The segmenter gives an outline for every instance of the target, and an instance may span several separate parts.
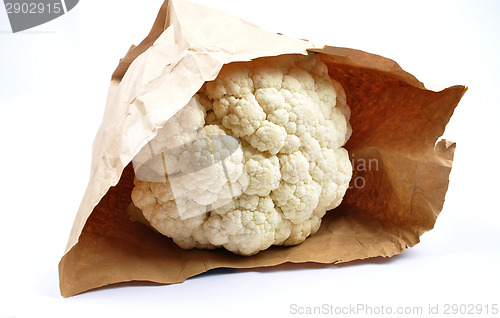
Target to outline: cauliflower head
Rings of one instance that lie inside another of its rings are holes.
[[[350,111],[346,104],[345,94],[340,84],[330,79],[327,68],[315,53],[307,55],[287,55],[260,58],[247,62],[236,62],[225,65],[215,80],[205,83],[187,106],[177,113],[139,153],[134,159],[136,175],[132,198],[135,205],[142,210],[144,216],[157,231],[171,238],[183,249],[223,247],[236,254],[251,255],[275,245],[297,245],[318,230],[325,212],[339,206],[353,174],[347,151],[343,147],[352,132],[349,123]]]

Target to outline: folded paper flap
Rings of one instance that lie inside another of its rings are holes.
[[[156,19],[150,32],[146,38],[136,47],[132,47],[122,59],[115,70],[112,75],[112,79],[121,80],[128,68],[135,58],[141,54],[154,43],[164,30],[166,24],[167,10],[169,4],[169,0],[165,0],[160,9]]]
[[[361,58],[361,62],[356,59],[363,51],[357,51],[346,60],[337,59],[335,55],[321,54],[321,59],[329,68],[330,76],[338,81],[343,85],[351,111],[350,121],[354,134],[358,136],[349,140],[347,146],[351,150],[367,145],[399,151],[416,156],[426,153],[428,149],[433,149],[436,140],[442,135],[455,107],[467,89],[463,86],[454,86],[439,92],[428,91],[412,76],[401,69],[395,64],[390,67],[391,71],[383,65],[391,64],[390,60],[379,56],[368,54],[371,58]],[[342,48],[341,52],[346,55],[349,49]],[[372,65],[367,65],[368,60]]]
[[[176,283],[212,268],[221,267],[244,268],[275,265],[287,262],[335,263],[376,256],[391,256],[418,242],[421,232],[431,229],[444,201],[454,146],[445,142],[436,143],[465,89],[461,86],[452,87],[440,92],[427,91],[416,78],[405,72],[394,62],[379,56],[351,49],[328,47],[316,49],[309,43],[265,32],[237,18],[230,18],[234,30],[244,30],[249,37],[210,34],[204,24],[227,28],[228,15],[196,5],[174,0],[164,3],[149,35],[140,45],[130,50],[117,67],[111,83],[104,118],[94,143],[91,179],[75,221],[66,252],[59,265],[61,295],[70,296],[93,288],[124,281],[145,280],[163,283]],[[300,245],[292,247],[273,247],[251,257],[238,256],[223,250],[181,250],[170,240],[138,222],[131,221],[126,211],[131,202],[130,194],[134,173],[130,162],[136,153],[156,134],[156,130],[194,95],[203,82],[215,77],[224,63],[283,54],[305,54],[309,48],[321,53],[321,59],[327,64],[331,77],[341,83],[346,93],[351,112],[353,134],[346,147],[353,158],[354,176],[343,204],[333,212],[326,215],[319,231]],[[207,37],[213,39],[208,48]]]
[[[237,17],[202,6],[183,1],[173,0],[166,0],[162,6],[155,22],[148,36],[136,47],[128,52],[120,62],[112,77],[114,79],[122,79],[132,62],[155,43],[166,29],[170,27],[174,28],[174,42],[167,43],[174,49],[178,47],[194,52],[209,53],[212,57],[221,53],[226,53],[219,58],[223,64],[235,61],[246,61],[258,57],[292,53],[305,54],[306,49],[315,48],[309,41],[295,39],[265,31],[248,22]],[[239,35],[245,34],[244,39]]]
[[[424,88],[424,85],[417,78],[401,69],[401,67],[393,60],[374,54],[366,55],[366,52],[349,48],[329,46],[326,46],[321,49],[311,49],[311,51],[328,55],[327,60],[339,64],[346,64],[357,67],[369,69],[376,69],[379,71],[386,72],[390,77],[394,77],[416,87]]]
[[[435,155],[437,159],[441,161],[442,165],[451,167],[455,150],[456,148],[456,143],[445,139],[442,139],[436,144],[435,149]]]

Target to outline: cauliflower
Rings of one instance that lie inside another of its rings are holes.
[[[134,159],[135,176],[132,200],[152,226],[161,233],[171,238],[182,248],[213,248],[222,247],[239,255],[253,255],[274,245],[297,245],[318,230],[325,212],[339,205],[348,187],[352,174],[351,164],[346,150],[342,147],[350,137],[351,129],[348,121],[350,113],[342,87],[329,77],[327,68],[313,52],[308,55],[286,55],[260,58],[249,62],[235,62],[224,66],[215,80],[205,83],[187,106],[177,113],[139,153]]]

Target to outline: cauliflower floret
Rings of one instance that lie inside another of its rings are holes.
[[[248,177],[247,182],[248,180],[247,188],[243,191],[247,194],[251,195],[255,194],[264,197],[269,195],[271,191],[277,189],[281,181],[280,163],[278,158],[265,153],[260,153],[254,150],[250,147],[246,147],[244,154],[245,158],[245,169]]]
[[[248,62],[231,63],[223,67],[216,79],[205,84],[193,99],[189,116],[181,111],[172,121],[188,118],[189,122],[170,124],[168,129],[160,129],[150,148],[157,154],[172,145],[177,145],[168,153],[162,153],[162,161],[153,155],[150,162],[165,162],[174,167],[175,173],[169,174],[166,182],[153,182],[136,179],[132,197],[134,204],[139,207],[152,226],[184,248],[208,248],[223,247],[240,255],[252,255],[273,245],[297,245],[318,230],[325,212],[339,205],[347,189],[352,173],[351,164],[346,150],[342,147],[350,136],[349,112],[344,92],[340,84],[330,79],[327,68],[313,52],[307,56],[293,55],[261,58]],[[191,145],[188,152],[182,147],[182,143]],[[211,139],[208,145],[204,137],[219,136]],[[138,160],[144,162],[142,150]],[[182,191],[176,191],[178,182]]]
[[[321,190],[321,186],[316,182],[310,179],[308,180],[301,180],[295,184],[291,184],[285,181],[282,181],[279,187],[272,192],[271,196],[273,200],[281,209],[285,218],[296,224],[303,222],[311,217],[312,213],[318,204]]]
[[[195,248],[204,248],[208,249],[215,248],[206,238],[202,229],[203,224],[207,217],[207,215],[201,211],[196,216],[182,220],[178,212],[176,203],[173,199],[172,191],[168,183],[144,182],[136,178],[134,181],[135,186],[131,194],[134,204],[141,209],[144,216],[157,231],[173,239],[177,245],[186,249]],[[191,208],[198,209],[202,206],[184,200],[183,204],[190,205]]]
[[[284,145],[287,134],[285,128],[269,121],[265,120],[266,121],[261,122],[261,126],[249,137],[245,138],[250,144],[250,145],[258,150],[263,152],[267,151],[271,154],[275,154],[279,152]]]
[[[274,207],[274,204],[270,197],[260,197],[256,195],[249,196],[245,194],[235,200],[234,204],[230,204],[221,208],[214,210],[204,224],[205,234],[208,240],[214,244],[221,245],[233,252],[245,255],[251,255],[268,248],[275,243],[275,232],[281,220],[281,217]]]
[[[290,246],[299,244],[304,241],[307,237],[316,232],[319,228],[321,224],[321,218],[317,216],[313,215],[303,222],[296,224],[292,224],[290,234],[287,239],[283,243],[283,245]]]

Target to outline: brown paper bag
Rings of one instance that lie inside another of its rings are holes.
[[[437,142],[466,88],[462,86],[454,86],[439,92],[427,90],[416,78],[402,70],[394,61],[375,55],[351,49],[331,47],[318,48],[306,41],[293,39],[264,31],[235,17],[200,6],[177,0],[166,1],[161,8],[150,34],[139,46],[131,48],[119,64],[112,77],[104,118],[95,140],[90,181],[77,214],[65,253],[59,265],[61,295],[70,296],[95,288],[119,282],[144,281],[163,283],[179,283],[190,277],[217,267],[244,268],[271,266],[288,262],[338,263],[378,256],[390,257],[419,242],[420,235],[432,228],[444,202],[455,144],[444,140]],[[320,230],[297,247],[272,247],[251,257],[238,256],[224,250],[182,250],[170,240],[138,222],[132,222],[126,210],[130,206],[134,172],[130,162],[135,155],[167,120],[187,103],[204,82],[215,78],[223,65],[235,61],[245,61],[259,57],[293,53],[306,55],[308,50],[317,52],[328,67],[332,77],[343,85],[351,111],[352,136],[346,146],[352,159],[354,175],[342,205],[324,217]]]

